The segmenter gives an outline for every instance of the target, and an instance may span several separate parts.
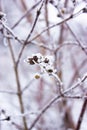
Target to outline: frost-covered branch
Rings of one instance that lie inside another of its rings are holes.
[[[7,31],[7,32],[13,36],[14,39],[15,37],[15,41],[16,39],[19,43],[23,43],[22,42],[18,37],[19,36],[16,36],[14,32],[13,33],[12,29],[9,28],[6,24],[6,23],[1,20],[0,19],[0,23]],[[9,35],[8,34],[8,36],[9,36]]]
[[[62,91],[62,95],[59,95],[55,97],[44,107],[36,118],[31,125],[29,129],[30,130],[34,127],[40,118],[52,105],[57,101],[58,102],[60,98],[64,97],[64,95],[69,93],[73,90],[78,87],[87,79],[87,75],[83,76],[81,80],[76,83],[76,84],[71,87],[67,89],[63,92]]]

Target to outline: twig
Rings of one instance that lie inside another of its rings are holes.
[[[87,97],[83,104],[80,115],[78,120],[76,129],[74,130],[80,130],[80,129],[83,119],[84,114],[86,110],[87,102]]]
[[[26,17],[28,15],[29,15],[30,12],[37,7],[42,0],[39,1],[34,5],[30,8],[32,9],[29,9],[17,22],[10,28],[13,29]]]
[[[17,95],[19,93],[12,91],[4,90],[0,90],[0,93],[4,93],[8,94]]]
[[[54,78],[56,81],[56,83],[58,87],[58,91],[61,96],[62,94],[62,92],[63,84],[61,80],[58,76],[58,75],[54,73],[52,74],[51,74]]]
[[[41,35],[48,30],[60,25],[67,21],[71,19],[72,17],[71,16],[65,19],[60,22],[57,23],[45,28],[45,29],[35,36],[29,41],[28,42],[27,44],[32,41],[36,39]]]
[[[68,95],[64,95],[63,98],[74,99],[84,99],[82,100],[87,99],[87,96],[74,96]]]
[[[8,44],[10,51],[13,62],[14,66],[15,64],[15,58],[13,50],[11,44],[9,37],[7,40],[8,40]]]
[[[48,0],[46,0],[45,3],[45,17],[46,27],[50,26],[49,25],[48,16],[48,10],[47,6],[48,4]],[[50,33],[48,29],[47,32],[48,36]]]
[[[15,34],[4,22],[0,20],[0,24],[2,24],[4,28],[9,32],[7,33],[10,33],[15,39],[16,40],[20,43],[22,43],[22,42]]]
[[[18,69],[16,65],[15,58],[11,44],[10,38],[9,40],[8,38],[8,43],[11,55],[13,62],[14,66],[14,70],[16,81],[17,87],[17,91],[18,95],[17,93],[18,97],[20,106],[20,109],[21,113],[24,113],[24,107],[22,98],[21,89],[20,81],[19,80]],[[25,130],[28,130],[27,125],[27,123],[25,117],[23,117],[23,122]]]
[[[74,73],[71,80],[70,81],[68,86],[71,86],[72,85],[74,81],[77,76],[78,71],[82,69],[85,64],[87,63],[87,59],[83,60],[81,64],[80,64],[78,68]]]
[[[21,93],[24,93],[26,90],[27,89],[30,87],[30,84],[31,86],[34,80],[33,78],[21,91]]]
[[[87,75],[85,76],[81,79],[82,80],[78,82],[74,85],[63,92],[62,91],[62,95],[59,95],[53,98],[42,110],[33,122],[28,130],[32,130],[32,129],[36,124],[40,118],[52,105],[57,101],[58,102],[61,97],[64,97],[62,96],[68,93],[79,86],[79,85],[85,81],[87,77]]]
[[[42,44],[38,43],[40,44],[34,42],[30,42],[30,44],[35,45],[39,47],[41,47],[47,50],[52,52],[53,51],[54,51],[52,47],[52,49],[46,45],[45,45],[41,43]]]
[[[87,52],[84,47],[83,47],[81,42],[76,35],[72,30],[70,26],[66,23],[67,26],[76,40],[77,41],[79,46],[86,55],[87,55]]]
[[[46,28],[41,32],[37,35],[33,37],[29,42],[28,40],[28,43],[36,39],[41,35],[48,30],[60,25],[72,19],[73,18],[74,18],[81,14],[82,8],[81,10],[76,13],[77,14],[72,14],[67,18],[62,20],[62,21],[52,25]]]

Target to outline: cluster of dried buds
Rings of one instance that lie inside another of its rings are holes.
[[[41,69],[41,73],[45,73],[44,72],[49,74],[50,75],[51,75],[56,72],[52,64],[52,57],[50,56],[43,56],[42,54],[38,53],[37,54],[33,54],[32,56],[27,58],[26,62],[30,65],[39,65],[40,69]]]

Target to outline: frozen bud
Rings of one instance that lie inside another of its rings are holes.
[[[52,4],[54,4],[54,1],[52,0],[48,1]]]
[[[38,57],[37,56],[33,56],[32,60],[33,59],[37,64],[38,62]]]
[[[5,16],[7,15],[2,12],[0,12],[0,20]]]
[[[3,108],[1,111],[4,115],[6,112]]]
[[[5,120],[10,121],[11,118],[10,117],[9,115],[8,118],[7,116]]]
[[[35,74],[34,78],[35,76],[35,79],[39,79],[40,78],[40,74],[36,73],[38,74]]]
[[[45,66],[47,67],[45,68],[48,74],[52,74],[54,71],[53,66],[47,65],[49,66]]]
[[[47,71],[48,73],[52,73],[53,71],[53,69],[48,69]]]
[[[40,63],[42,62],[43,56],[39,53],[35,54],[32,55],[35,62],[39,64]]]
[[[5,22],[6,18],[6,14],[0,11],[0,20],[4,20]]]
[[[72,0],[74,7],[76,3],[76,0]]]
[[[45,58],[44,63],[49,63],[49,59],[47,58]]]
[[[83,11],[83,13],[87,13],[87,7],[86,7],[82,9]]]
[[[61,17],[61,14],[57,14],[57,17]]]
[[[66,11],[66,9],[64,8],[63,9],[62,7],[61,12],[63,15]]]
[[[34,58],[28,58],[27,61],[27,63],[31,64],[29,65],[34,65],[35,63],[33,59]]]

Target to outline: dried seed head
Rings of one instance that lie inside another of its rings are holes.
[[[10,121],[10,120],[11,119],[9,115],[5,120]]]
[[[76,3],[76,0],[72,0],[74,7]]]
[[[35,76],[35,79],[39,79],[40,77],[39,73],[38,75],[37,73]]]
[[[87,8],[83,8],[82,11],[83,9],[83,13],[87,13]]]
[[[0,11],[0,19],[1,21],[4,17],[5,19],[6,14]]]
[[[38,57],[37,56],[33,56],[33,60],[37,63],[38,63]]]
[[[61,10],[62,14],[66,13],[65,12],[65,9],[64,8]]]
[[[47,58],[45,58],[44,63],[49,63],[49,59]]]
[[[27,63],[31,64],[29,65],[34,65],[35,63],[33,60],[33,58],[28,58],[27,61]]]
[[[48,69],[47,71],[48,73],[52,73],[54,71],[52,69]]]

